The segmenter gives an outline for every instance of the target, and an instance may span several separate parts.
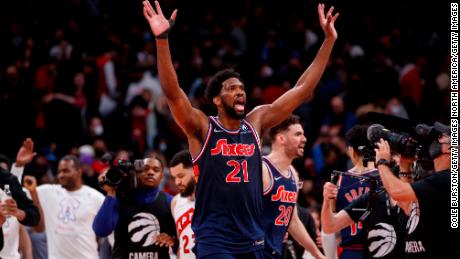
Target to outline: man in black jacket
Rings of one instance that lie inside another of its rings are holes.
[[[16,217],[21,224],[29,226],[34,226],[38,224],[40,217],[37,207],[33,203],[26,195],[21,186],[17,178],[9,172],[4,169],[0,167],[0,188],[4,194],[2,195],[5,196],[6,195],[5,191],[9,189],[9,192],[11,192],[11,198],[3,197],[0,207],[1,212],[5,216],[11,216]]]

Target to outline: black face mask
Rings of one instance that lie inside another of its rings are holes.
[[[438,140],[434,140],[429,147],[429,154],[432,159],[434,159],[442,153],[442,149],[441,145]]]
[[[434,140],[429,147],[429,154],[432,159],[434,159],[436,158],[443,153],[442,150],[442,144],[449,144],[447,143],[440,143],[438,140]]]

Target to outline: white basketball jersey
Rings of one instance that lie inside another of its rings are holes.
[[[187,197],[181,197],[179,193],[176,197],[176,201],[175,206],[173,209],[174,218],[176,226],[177,231],[179,236],[179,259],[196,259],[195,254],[191,251],[195,244],[195,237],[191,227],[192,217],[194,212],[195,206],[195,202],[191,200]]]

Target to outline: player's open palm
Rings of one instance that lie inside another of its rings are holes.
[[[318,4],[318,9],[319,21],[322,28],[325,34],[326,38],[330,38],[337,39],[338,36],[334,24],[339,15],[339,13],[332,15],[334,10],[333,6],[328,10],[326,14],[325,13],[325,5],[323,4]]]
[[[177,13],[177,10],[174,10],[174,11],[169,19],[170,20],[166,19],[162,12],[161,8],[158,2],[159,1],[155,1],[155,10],[152,6],[148,0],[144,0],[143,3],[143,10],[144,16],[149,23],[151,29],[155,36],[158,36],[167,31],[170,29],[171,25],[169,20],[175,21]]]

